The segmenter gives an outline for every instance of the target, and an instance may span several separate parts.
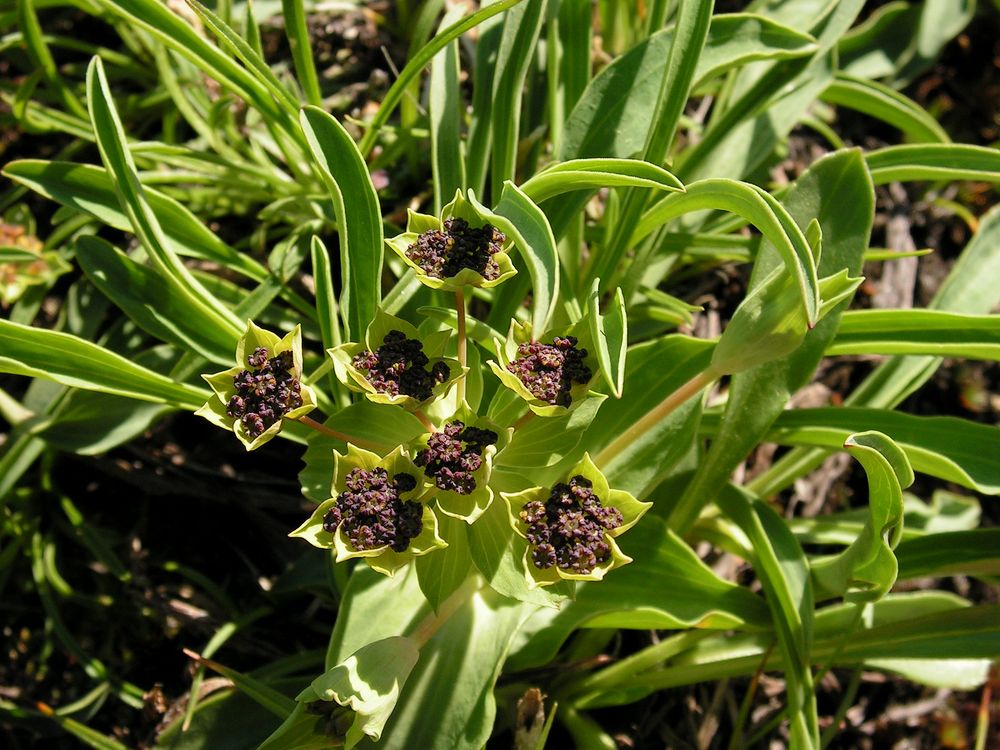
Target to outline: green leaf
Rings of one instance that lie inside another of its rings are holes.
[[[621,398],[624,384],[628,334],[624,298],[620,288],[616,290],[606,315],[601,315],[599,308],[600,300],[599,288],[600,281],[595,279],[588,302],[588,319],[592,338],[595,344],[596,352],[602,372],[609,387],[616,398]]]
[[[795,283],[802,300],[803,309],[809,324],[815,323],[818,314],[819,296],[816,266],[810,246],[801,230],[788,214],[785,208],[767,193],[751,184],[727,179],[707,179],[688,184],[685,192],[671,193],[656,203],[644,214],[636,227],[631,241],[633,245],[672,219],[689,212],[708,209],[724,210],[741,216],[758,228],[773,245]]]
[[[837,450],[851,433],[866,429],[874,429],[889,435],[904,451],[916,471],[943,479],[991,495],[1000,494],[1000,435],[995,428],[968,420],[949,417],[923,417],[890,410],[858,407],[787,410],[781,413],[763,439],[784,445],[819,446]],[[714,417],[706,414],[704,424],[708,432],[713,431]]]
[[[205,658],[193,652],[185,650],[186,654],[201,666],[207,667],[231,681],[236,688],[259,705],[272,713],[283,719],[292,713],[296,705],[294,701],[267,684],[246,674],[234,670],[210,659]]]
[[[235,339],[242,331],[241,323],[231,311],[209,293],[193,276],[167,244],[159,222],[146,200],[143,189],[138,179],[135,164],[127,146],[121,122],[115,109],[100,58],[95,56],[90,63],[87,73],[88,104],[99,150],[132,229],[156,265],[158,272],[175,290],[177,294],[188,300],[189,315],[200,317],[208,324],[229,331]]]
[[[702,508],[729,480],[735,468],[759,442],[770,425],[783,411],[791,394],[808,382],[837,326],[839,316],[834,312],[827,315],[806,337],[803,345],[788,358],[771,362],[734,376],[722,428],[707,454],[701,458],[697,473],[674,510],[674,523],[682,529],[696,518]],[[830,274],[845,268],[853,275],[860,272],[874,216],[873,190],[860,150],[847,150],[819,159],[799,180],[784,199],[790,215],[803,225],[817,219],[823,238],[823,250],[818,273]],[[757,255],[751,288],[782,262],[774,250],[765,246]],[[845,189],[855,196],[851,202],[842,200]]]
[[[443,513],[437,515],[441,536],[447,541],[448,546],[431,554],[415,558],[414,563],[421,591],[435,611],[440,611],[443,603],[465,582],[473,568],[473,563],[470,553],[466,522]]]
[[[522,645],[511,657],[508,669],[516,671],[538,667],[550,662],[567,638],[578,628],[675,629],[699,628],[725,630],[747,626],[767,627],[771,619],[763,601],[747,589],[722,579],[703,563],[687,544],[668,529],[660,517],[649,513],[621,539],[621,547],[634,561],[616,570],[602,582],[579,585],[576,597],[558,610],[546,609],[538,612],[528,621]]]
[[[0,319],[0,371],[55,381],[64,385],[98,391],[156,403],[163,403],[194,411],[209,397],[206,390],[176,382],[98,345],[70,334],[26,326]]]
[[[663,70],[663,64],[673,43],[673,28],[657,32],[610,63],[591,82],[567,120],[564,140],[559,155],[562,160],[584,157],[630,157],[641,149],[653,118],[653,109]],[[756,60],[792,58],[808,54],[816,48],[812,37],[763,17],[747,14],[721,14],[712,17],[704,47],[697,61],[695,81],[700,82],[719,75],[727,70]]]
[[[383,98],[380,106],[371,121],[359,147],[361,154],[366,155],[371,151],[379,132],[403,97],[411,84],[431,61],[435,55],[452,41],[489,18],[503,12],[516,5],[523,0],[498,0],[500,1],[484,7],[439,33],[411,57]]]
[[[868,310],[848,311],[843,316],[836,337],[827,349],[826,355],[859,354],[916,354],[1000,361],[1000,317],[993,315],[969,315],[936,310],[907,310]]]
[[[457,41],[452,41],[433,58],[429,79],[428,100],[428,115],[430,128],[432,169],[434,184],[434,214],[439,215],[443,206],[455,193],[466,189],[465,166],[461,128],[464,105],[461,94],[459,46]],[[458,5],[447,12],[441,23],[439,32],[456,22],[463,11]]]
[[[343,285],[340,307],[343,312],[346,339],[360,336],[374,316],[380,297],[380,283],[384,237],[378,199],[366,164],[352,138],[337,120],[320,109],[310,106],[303,108],[300,118],[302,128],[332,198],[340,233],[340,250]]]
[[[866,79],[838,73],[821,96],[822,101],[859,111],[881,120],[899,129],[913,140],[934,143],[948,143],[950,139],[945,131],[931,115],[917,103],[888,86]]]
[[[1000,183],[1000,153],[997,149],[964,144],[949,144],[892,145],[866,153],[865,157],[875,185],[896,181],[937,180],[970,180]]]
[[[899,579],[909,579],[927,577],[941,577],[957,575],[990,576],[1000,575],[1000,528],[987,528],[962,531],[936,533],[913,539],[903,540],[895,550],[899,565]]]
[[[311,244],[311,253],[312,273],[315,285],[316,309],[324,350],[338,346],[342,343],[340,332],[339,316],[335,297],[334,284],[329,254],[322,240],[318,236],[313,236]]]
[[[639,159],[589,158],[555,163],[534,175],[519,187],[534,202],[539,203],[567,192],[582,190],[593,190],[605,187],[635,187],[682,192],[684,186],[673,174],[659,166]]]
[[[4,175],[43,196],[91,216],[110,226],[123,231],[132,231],[132,225],[115,192],[113,180],[105,169],[96,166],[57,161],[19,160],[8,163],[3,170]],[[214,261],[258,281],[267,277],[267,271],[254,260],[228,246],[206,227],[182,204],[162,193],[150,188],[144,188],[145,196],[163,231],[165,241],[174,253]]]
[[[150,269],[136,263],[102,239],[91,236],[81,236],[75,244],[75,256],[81,267],[96,287],[145,331],[164,341],[195,352],[218,364],[230,364],[237,339],[228,329],[212,326],[192,315],[188,300],[177,293],[176,288]]]
[[[545,14],[547,0],[528,0],[506,12],[495,61],[493,65],[493,85],[491,117],[491,126],[493,145],[491,156],[491,193],[494,199],[515,176],[521,114],[522,91],[528,68],[533,56]]]
[[[792,744],[801,747],[819,747],[818,717],[811,669],[814,597],[809,574],[809,567],[801,547],[782,518],[764,503],[731,485],[720,494],[717,501],[721,510],[745,533],[750,542],[750,562],[764,589],[784,664],[788,713],[791,725]]]
[[[849,547],[838,554],[813,561],[812,568],[817,598],[824,599],[843,595],[848,602],[870,602],[883,597],[895,583],[899,566],[892,550],[900,541],[903,525],[903,511],[902,490],[913,482],[913,472],[904,452],[890,439],[882,433],[872,431],[850,435],[843,447],[864,466],[868,479],[868,518],[858,537]]]
[[[544,212],[516,186],[509,181],[504,183],[501,198],[492,211],[500,229],[514,239],[514,245],[527,264],[532,283],[533,300],[532,305],[532,329],[537,337],[545,332],[556,305],[559,289],[559,259],[552,231]],[[481,211],[487,210],[470,196],[470,202]]]
[[[285,32],[288,39],[297,75],[309,103],[317,107],[322,106],[322,98],[308,31],[303,0],[282,0],[282,12],[285,23]]]

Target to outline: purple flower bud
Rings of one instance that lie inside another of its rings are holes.
[[[302,405],[301,384],[293,372],[294,362],[291,352],[285,351],[272,358],[268,358],[268,349],[259,346],[247,358],[249,369],[241,370],[232,380],[237,393],[227,403],[227,415],[240,419],[251,438],[256,438],[281,419],[285,413]]]

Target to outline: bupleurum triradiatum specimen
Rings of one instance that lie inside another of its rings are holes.
[[[410,396],[422,401],[431,398],[433,387],[446,381],[450,376],[450,368],[443,362],[437,362],[428,370],[429,358],[424,354],[422,343],[415,339],[409,339],[399,330],[392,330],[384,336],[382,344],[374,351],[364,350],[352,358],[352,365],[357,369],[367,371],[366,378],[378,392],[393,396],[400,395]]]
[[[496,444],[498,437],[497,433],[491,430],[473,427],[456,420],[446,424],[442,430],[431,435],[428,441],[428,447],[418,453],[415,459],[416,464],[423,467],[426,475],[434,479],[436,485],[439,489],[451,491],[461,495],[471,494],[476,488],[476,481],[472,474],[482,466],[482,453],[487,446]]]
[[[514,374],[535,397],[552,405],[569,406],[572,400],[570,390],[574,383],[588,383],[593,373],[584,361],[588,354],[587,349],[577,349],[577,340],[574,336],[562,337],[556,336],[550,345],[535,341],[519,344],[518,357],[507,365],[507,369]]]
[[[604,506],[592,490],[592,482],[580,475],[576,475],[567,483],[559,483],[554,486],[548,499],[544,502],[537,500],[526,503],[519,515],[527,526],[526,538],[532,546],[532,560],[539,569],[547,569],[554,565],[566,572],[586,575],[607,561],[612,552],[604,533],[623,524],[623,515],[617,508]]]
[[[227,415],[240,420],[251,438],[256,438],[281,419],[285,413],[302,405],[301,387],[299,379],[293,374],[293,355],[289,350],[269,359],[267,347],[258,347],[247,358],[248,367],[233,377],[236,393],[227,404]]]
[[[421,534],[423,509],[421,503],[399,499],[400,493],[413,490],[417,485],[416,478],[406,473],[398,473],[390,479],[385,468],[377,467],[371,470],[353,468],[346,477],[346,489],[337,496],[336,504],[330,507],[323,519],[323,530],[332,534],[340,527],[355,550],[362,551],[387,546],[397,552],[406,551],[412,539]]]
[[[471,269],[490,281],[497,279],[500,275],[500,268],[493,256],[500,251],[507,236],[489,223],[477,228],[470,227],[466,220],[454,217],[444,221],[444,230],[429,230],[419,235],[416,242],[412,243],[406,250],[407,257],[423,269],[429,276],[437,278],[448,278],[456,275],[465,268]]]

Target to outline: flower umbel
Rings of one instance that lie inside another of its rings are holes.
[[[599,565],[605,563],[611,555],[611,549],[605,538],[605,532],[622,525],[624,516],[617,508],[604,506],[593,490],[593,483],[581,475],[575,475],[566,483],[556,483],[546,501],[534,500],[527,503],[518,515],[527,526],[526,538],[532,546],[532,560],[537,567],[543,569],[555,566],[567,572],[589,574]]]
[[[418,482],[413,475],[401,472],[390,478],[385,468],[377,467],[371,470],[354,467],[346,477],[347,488],[337,496],[336,503],[328,509],[323,518],[323,530],[333,534],[341,526],[343,532],[356,550],[370,550],[387,546],[395,552],[404,552],[423,529],[422,517],[423,509],[419,502],[400,500],[400,493],[414,490]]]
[[[572,400],[570,390],[574,384],[587,384],[592,376],[592,370],[584,363],[589,351],[577,347],[578,341],[574,336],[561,337],[556,336],[550,345],[535,341],[521,343],[518,347],[518,357],[506,365],[507,369],[518,377],[525,386],[535,397],[552,405],[569,406]]]
[[[410,323],[378,309],[373,320],[366,330],[364,343],[348,343],[328,350],[338,377],[349,388],[364,393],[368,401],[401,406],[411,412],[420,409],[430,400],[444,396],[455,381],[466,373],[457,360],[441,356],[451,335],[447,330],[422,334]]]
[[[409,338],[400,330],[391,330],[383,337],[382,344],[373,351],[364,350],[352,358],[351,365],[357,369],[367,371],[367,379],[378,392],[394,396],[399,395],[410,396],[420,401],[431,399],[434,385],[447,382],[452,371],[444,360],[435,361],[428,371],[430,360],[424,352],[422,343],[416,339]]]
[[[441,279],[456,276],[462,269],[471,269],[490,282],[499,278],[501,270],[493,255],[500,252],[506,240],[505,234],[489,223],[473,228],[464,218],[452,217],[443,221],[443,230],[431,229],[421,233],[406,251],[407,257],[423,269],[429,276]]]
[[[280,431],[283,418],[297,419],[315,408],[315,399],[310,388],[302,383],[301,329],[299,325],[282,339],[248,321],[247,330],[237,343],[236,366],[219,373],[201,376],[214,390],[214,397],[196,412],[220,427],[232,429],[248,450],[255,449],[275,436]]]
[[[466,198],[459,191],[453,200],[443,208],[439,217],[409,211],[406,232],[385,240],[406,264],[415,270],[417,279],[425,285],[435,289],[454,291],[468,287],[494,287],[517,273],[508,254],[513,243],[509,234],[498,228],[505,220]]]
[[[294,373],[292,353],[286,350],[271,358],[267,347],[258,347],[247,359],[248,369],[244,369],[232,378],[236,393],[227,402],[227,415],[241,420],[250,438],[256,438],[288,412],[302,406],[301,383]]]
[[[618,547],[614,539],[633,526],[651,505],[637,500],[627,492],[612,489],[587,454],[570,472],[567,481],[556,483],[550,488],[534,488],[517,493],[501,493],[511,510],[511,522],[516,532],[529,542],[524,556],[525,568],[537,586],[545,586],[563,580],[600,580],[608,571],[632,561]]]
[[[384,457],[349,444],[346,455],[334,452],[334,473],[330,498],[319,505],[308,520],[290,536],[304,538],[316,547],[335,550],[338,562],[353,558],[363,558],[374,570],[389,575],[413,558],[447,546],[439,535],[437,517],[426,503],[428,490],[420,478],[421,472],[400,446]]]
[[[495,431],[466,425],[461,421],[456,420],[446,424],[442,430],[428,437],[428,446],[417,454],[414,463],[423,467],[425,475],[433,480],[438,489],[454,492],[461,495],[470,495],[477,487],[474,474],[483,464],[483,453],[485,448],[496,444],[499,436]]]

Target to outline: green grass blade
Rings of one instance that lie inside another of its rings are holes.
[[[338,313],[329,254],[323,242],[319,237],[313,236],[311,247],[312,273],[315,285],[315,290],[317,317],[321,333],[321,337],[324,349],[332,348],[341,344],[339,315]]]
[[[154,271],[133,261],[101,238],[82,235],[75,244],[76,259],[94,285],[141,328],[155,337],[184,349],[193,351],[218,364],[228,365],[232,360],[237,338],[230,335],[227,330],[205,325],[203,321],[191,316],[188,299],[177,292],[176,288]]]
[[[428,106],[431,146],[431,160],[434,185],[434,214],[439,214],[442,208],[458,191],[466,189],[465,164],[461,134],[461,125],[464,105],[461,97],[459,48],[457,40],[448,44],[432,61],[429,81]],[[451,26],[457,19],[461,9],[457,6],[447,13],[441,23],[442,27]]]
[[[1000,153],[997,149],[964,144],[920,144],[891,146],[866,153],[866,158],[874,182],[880,184],[896,181],[927,180],[970,180],[1000,183]]]
[[[26,326],[0,319],[0,371],[55,381],[64,385],[103,392],[151,402],[168,404],[187,409],[197,409],[208,399],[208,390],[178,383],[105,348],[70,334]]]
[[[146,200],[143,189],[138,179],[134,162],[126,144],[123,128],[113,104],[101,60],[95,57],[89,65],[87,79],[88,99],[95,135],[103,161],[134,232],[155,263],[159,272],[188,300],[191,315],[203,316],[205,323],[230,332],[237,339],[242,331],[240,321],[196,280],[168,245],[158,221]]]
[[[493,73],[493,103],[491,115],[491,126],[493,145],[491,156],[491,194],[494,201],[504,188],[504,183],[515,179],[522,95],[525,77],[535,49],[545,13],[547,0],[527,0],[506,13]]]
[[[522,184],[519,188],[536,203],[573,191],[584,190],[590,191],[605,187],[633,187],[672,191],[684,191],[684,186],[673,174],[659,166],[637,159],[599,158],[588,158],[556,163],[547,167]]]
[[[818,716],[811,667],[812,653],[814,600],[807,561],[801,547],[783,520],[766,504],[730,486],[719,497],[718,503],[723,512],[738,525],[751,541],[750,562],[763,587],[771,613],[785,672],[787,709],[793,746],[801,748],[817,748],[819,744]]]
[[[384,238],[378,198],[365,162],[352,138],[336,119],[318,108],[306,106],[300,116],[300,123],[310,148],[315,158],[332,199],[340,233],[340,254],[343,288],[340,304],[345,330],[345,338],[357,340],[374,318],[381,294],[380,286]]]
[[[784,410],[762,439],[784,445],[821,447],[837,451],[851,433],[873,428],[889,435],[906,453],[915,470],[990,495],[1000,495],[1000,432],[990,426],[951,417],[922,417],[884,409],[856,407]],[[714,434],[717,424],[715,415],[706,414],[701,423],[707,434]]]
[[[313,57],[303,0],[282,0],[282,8],[285,25],[285,31],[288,38],[296,72],[308,102],[315,106],[322,106],[322,98],[316,69]]]
[[[822,94],[821,99],[826,102],[858,111],[883,121],[899,129],[913,140],[934,143],[948,143],[950,139],[946,132],[928,112],[915,102],[891,88],[875,81],[850,76],[839,72],[833,81]]]
[[[1000,361],[1000,315],[968,315],[937,310],[906,310],[865,310],[849,311],[844,314],[835,338],[826,351],[826,355],[857,354],[915,354]]]
[[[359,149],[362,155],[367,155],[373,146],[380,130],[385,124],[404,95],[409,85],[423,70],[440,50],[453,40],[488,19],[518,4],[521,0],[500,0],[497,3],[484,7],[435,36],[431,41],[412,57],[384,97],[381,105],[370,123],[359,145]]]

